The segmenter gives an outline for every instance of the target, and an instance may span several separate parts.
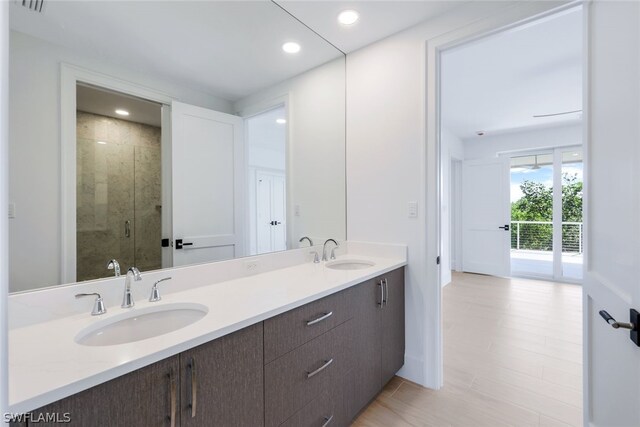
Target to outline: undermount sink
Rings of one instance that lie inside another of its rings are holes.
[[[93,346],[107,346],[134,342],[165,334],[185,327],[203,318],[208,312],[208,308],[204,305],[193,303],[172,303],[136,309],[96,322],[85,328],[75,337],[75,342],[82,345]]]
[[[356,270],[365,269],[371,267],[375,265],[375,263],[370,261],[365,260],[351,259],[345,259],[341,260],[331,261],[326,263],[326,267],[331,269],[338,270]]]

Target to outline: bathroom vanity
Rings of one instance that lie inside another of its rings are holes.
[[[111,308],[107,316],[76,315],[15,329],[11,334],[12,341],[26,343],[28,336],[57,334],[57,340],[70,340],[37,355],[37,346],[23,345],[12,354],[13,381],[12,390],[29,398],[13,404],[14,412],[29,412],[33,420],[41,421],[55,415],[59,420],[68,415],[72,425],[201,426],[346,426],[376,395],[404,364],[405,337],[404,326],[404,267],[407,258],[386,258],[345,254],[336,261],[316,264],[308,262],[255,275],[163,295],[163,301],[156,303],[142,301],[132,309]],[[183,305],[197,302],[210,310],[199,320],[181,329],[143,340],[113,345],[81,343],[82,331],[134,310],[143,314],[153,307],[177,307],[179,300]]]

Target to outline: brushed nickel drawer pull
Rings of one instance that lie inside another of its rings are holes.
[[[309,321],[306,322],[307,326],[310,326],[318,323],[332,316],[333,312],[331,311],[326,313],[325,313],[321,316],[313,320]]]
[[[176,380],[173,368],[169,372],[170,390],[170,427],[176,427],[177,398],[177,389]]]
[[[325,361],[325,362],[322,366],[315,370],[311,372],[307,372],[307,378],[311,378],[325,369],[330,365],[332,364],[334,359],[332,358],[330,359]]]
[[[332,421],[334,417],[333,413],[332,415],[328,417],[324,417],[325,422],[322,425],[322,427],[327,427]]]
[[[388,282],[386,277],[383,281],[384,291],[384,298],[383,302],[385,306],[388,304],[389,291],[388,286]]]
[[[197,377],[196,372],[195,359],[191,358],[190,364],[191,376],[191,402],[189,406],[191,409],[191,417],[194,418],[196,417],[197,401]]]
[[[379,305],[382,309],[384,302],[384,284],[383,280],[379,280],[381,281],[377,284],[380,288],[380,302],[378,303],[378,307]]]

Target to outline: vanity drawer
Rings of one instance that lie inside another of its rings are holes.
[[[280,427],[337,427],[343,425],[341,414],[342,410],[340,406],[341,404],[337,396],[333,395],[328,392],[324,392],[306,405],[299,411],[282,424]]]
[[[264,321],[264,358],[266,364],[319,336],[350,318],[348,307],[352,289],[347,289]]]
[[[352,321],[348,321],[270,363],[265,366],[265,426],[270,427],[279,425],[323,393],[336,394],[340,392],[341,379],[351,368],[351,356],[348,352],[347,344],[352,334]]]

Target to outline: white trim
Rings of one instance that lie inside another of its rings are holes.
[[[9,254],[8,243],[8,217],[6,210],[8,205],[9,161],[9,154],[8,145],[9,135],[8,131],[9,113],[8,105],[9,99],[9,2],[3,1],[0,5],[0,205],[2,209],[0,216],[0,379],[0,414],[4,414],[8,409],[8,313],[7,315],[9,274],[8,263]]]
[[[61,151],[61,269],[60,283],[72,283],[76,281],[76,86],[79,82],[97,86],[167,105],[171,105],[173,99],[165,93],[152,89],[111,76],[61,62],[60,71],[61,84],[60,89],[60,109],[61,131],[60,139]]]
[[[482,19],[458,29],[433,38],[426,41],[426,54],[423,62],[426,66],[426,87],[423,93],[427,110],[424,128],[427,155],[422,157],[425,163],[426,195],[425,237],[423,241],[426,246],[426,282],[435,289],[433,293],[426,292],[423,302],[427,313],[433,313],[433,325],[435,329],[435,337],[431,340],[427,329],[425,336],[425,373],[434,371],[434,377],[425,381],[426,384],[433,384],[433,388],[438,389],[443,386],[443,355],[441,310],[442,296],[440,281],[440,270],[433,260],[440,246],[441,232],[439,225],[441,191],[438,177],[433,175],[439,170],[440,157],[437,156],[441,142],[439,133],[440,89],[440,54],[445,50],[471,43],[494,34],[510,30],[573,8],[582,3],[578,1],[558,6],[557,3],[534,2],[518,3],[493,16]],[[435,294],[435,301],[430,300]]]

